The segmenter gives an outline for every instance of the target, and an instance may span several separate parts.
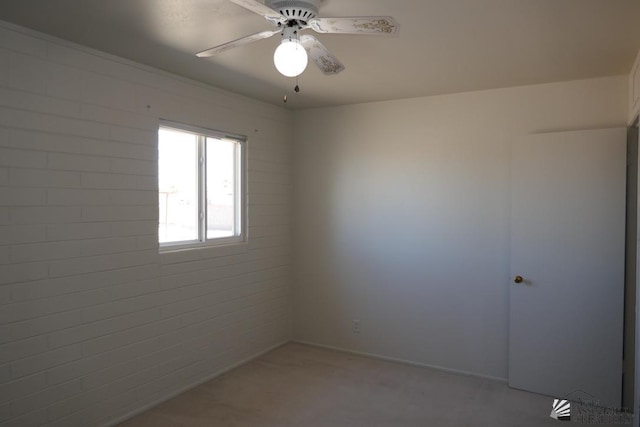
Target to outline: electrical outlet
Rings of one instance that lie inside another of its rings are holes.
[[[353,320],[352,327],[352,331],[357,334],[359,334],[361,330],[360,329],[360,320]]]

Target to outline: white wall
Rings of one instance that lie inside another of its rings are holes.
[[[37,425],[76,426],[100,425],[153,403],[290,338],[290,167],[291,113],[283,109],[236,96],[119,59],[0,23],[0,427]],[[157,237],[157,130],[159,118],[248,135],[249,201],[249,242],[245,245],[158,255]]]
[[[509,264],[510,142],[531,132],[626,126],[628,76],[440,96],[295,112],[294,179],[294,338],[299,340],[498,378],[507,378]],[[361,334],[351,332],[352,319],[361,320]]]

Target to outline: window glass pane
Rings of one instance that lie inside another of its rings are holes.
[[[198,205],[197,136],[193,134],[166,129],[160,129],[159,134],[159,243],[198,240]]]
[[[235,155],[237,143],[213,138],[207,138],[206,156],[207,180],[207,239],[236,236],[234,202],[236,198],[235,170],[236,166]]]

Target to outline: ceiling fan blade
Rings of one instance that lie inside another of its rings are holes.
[[[381,16],[377,17],[355,17],[333,18],[315,18],[310,20],[308,24],[310,28],[319,33],[359,34],[364,35],[394,35],[398,33],[399,27],[398,23],[391,17],[386,17]]]
[[[269,21],[276,24],[279,22],[284,21],[284,17],[278,12],[270,8],[264,4],[256,0],[229,0],[232,2],[246,9],[264,17]]]
[[[208,57],[241,46],[260,40],[268,38],[276,34],[280,33],[281,30],[270,30],[261,32],[234,40],[217,46],[197,53],[196,56],[201,57]]]
[[[300,37],[300,42],[307,52],[309,57],[311,58],[325,75],[332,75],[337,74],[343,71],[345,67],[331,52],[314,37],[309,35],[304,35]]]

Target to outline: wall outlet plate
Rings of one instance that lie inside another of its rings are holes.
[[[360,332],[360,320],[353,320],[352,327],[352,331],[359,334]]]

